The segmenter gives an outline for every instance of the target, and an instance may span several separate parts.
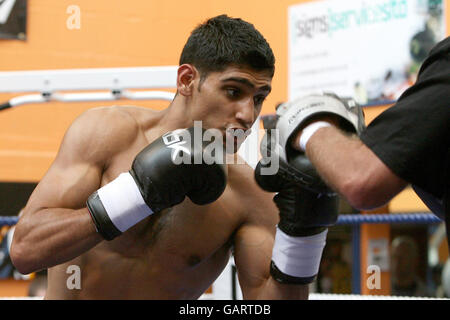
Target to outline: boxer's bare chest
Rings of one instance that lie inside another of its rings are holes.
[[[233,242],[233,236],[242,220],[232,186],[227,186],[226,190],[218,200],[211,204],[203,206],[194,205],[188,198],[177,206],[154,214],[145,219],[111,242],[104,242],[85,256],[85,263],[99,269],[107,279],[121,277],[128,286],[143,288],[141,294],[153,296],[156,286],[161,294],[154,297],[178,297],[177,291],[182,289],[181,297],[192,298],[191,294],[183,295],[192,290],[193,296],[204,291],[221,272],[228,262]],[[144,139],[131,146],[127,151],[113,157],[103,175],[102,184],[110,182],[121,173],[129,170],[136,154],[148,144]],[[134,273],[126,273],[130,269],[134,269]],[[163,294],[162,286],[168,291]],[[105,265],[101,262],[104,257]],[[114,265],[114,269],[107,267]]]
[[[240,217],[237,206],[231,205],[237,201],[232,191],[232,186],[227,186],[226,190],[218,200],[211,204],[203,206],[195,205],[186,197],[184,201],[176,206],[154,214],[141,222],[117,239],[118,243],[123,236],[123,243],[132,240],[138,240],[142,245],[139,250],[149,251],[160,250],[169,253],[177,253],[184,258],[186,266],[192,267],[201,262],[223,246],[228,244],[233,233],[240,222]],[[132,149],[131,153],[125,153],[111,164],[105,175],[105,183],[122,173],[129,170],[135,155],[138,151]]]
[[[190,251],[197,252],[186,258],[190,266],[194,265],[196,261],[202,260],[215,250],[226,244],[240,222],[241,218],[239,211],[240,206],[236,205],[237,200],[232,185],[228,184],[222,196],[216,201],[208,205],[203,206],[195,205],[186,197],[185,201],[176,206],[154,214],[129,230],[128,234],[121,235],[117,242],[122,238],[136,238],[142,243],[145,250],[156,250],[161,246],[165,246],[165,240],[168,244],[165,250],[171,253],[174,249],[174,244],[178,242],[185,256]],[[109,183],[120,174],[129,170],[135,157],[148,143],[157,137],[140,135],[134,145],[129,146],[126,151],[114,156],[105,170],[102,177],[102,185]]]

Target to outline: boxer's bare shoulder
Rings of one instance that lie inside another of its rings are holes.
[[[95,163],[107,167],[113,156],[128,149],[139,141],[141,146],[145,145],[148,141],[142,142],[144,128],[144,121],[150,124],[155,116],[155,112],[146,108],[122,106],[113,106],[111,107],[98,107],[89,109],[85,111],[74,120],[66,132],[60,147],[59,157],[68,157],[79,156],[83,160],[90,163]]]
[[[92,160],[108,158],[106,153],[113,152],[122,145],[133,139],[137,131],[137,125],[133,122],[132,117],[128,116],[126,112],[120,112],[115,108],[103,108],[97,108],[89,109],[76,118],[67,130],[62,141],[59,155],[63,156],[66,155],[70,156],[74,153],[78,153],[85,160]]]

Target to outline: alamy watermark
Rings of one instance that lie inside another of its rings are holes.
[[[66,27],[70,30],[77,30],[81,29],[81,10],[79,6],[77,5],[70,5],[66,8],[66,12],[69,16],[66,21]]]
[[[81,290],[81,270],[79,266],[75,265],[71,265],[67,267],[66,272],[69,275],[66,281],[66,285],[67,289],[72,290]]]
[[[368,265],[366,273],[371,275],[367,277],[366,284],[366,285],[368,289],[381,289],[381,268],[377,265]]]

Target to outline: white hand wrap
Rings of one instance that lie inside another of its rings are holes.
[[[302,151],[306,151],[306,145],[309,140],[318,129],[325,127],[329,127],[332,125],[331,124],[325,121],[317,121],[306,126],[303,130],[300,138],[299,145]]]
[[[122,233],[140,221],[153,213],[151,209],[146,204],[132,176],[128,172],[121,174],[115,179],[98,190],[98,195],[111,221]]]
[[[297,130],[302,128],[307,121],[318,115],[328,116],[332,115],[343,121],[339,126],[346,131],[355,132],[359,134],[365,126],[364,121],[364,116],[361,108],[353,99],[343,99],[331,93],[325,93],[323,94],[316,94],[300,97],[294,100],[284,104],[277,108],[276,112],[279,117],[276,127],[279,131],[279,142],[283,150],[287,150],[288,146],[288,142],[291,137]]]
[[[289,276],[301,278],[307,278],[312,277],[318,274],[323,250],[325,246],[328,229],[316,235],[301,237],[293,237],[286,234],[284,232],[277,228],[274,247],[273,246],[272,260],[280,271]]]

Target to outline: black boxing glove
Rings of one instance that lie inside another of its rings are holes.
[[[280,172],[274,175],[265,175],[261,173],[265,165],[261,160],[257,165],[254,172],[256,183],[264,190],[270,192],[278,192],[273,199],[279,209],[280,215],[280,219],[278,227],[287,234],[293,236],[300,236],[313,234],[322,231],[327,227],[334,225],[338,219],[339,196],[336,194],[326,194],[313,192],[304,188],[295,180],[290,180],[290,176],[286,176]],[[288,164],[292,169],[296,163],[295,161],[292,166]]]
[[[207,143],[203,141],[203,131],[200,131],[202,137],[194,136],[194,128],[170,131],[147,146],[135,157],[130,171],[121,174],[114,180],[93,193],[87,200],[87,206],[97,230],[106,240],[112,240],[143,219],[154,213],[181,203],[187,195],[195,204],[204,205],[212,202],[219,198],[225,189],[226,183],[226,173],[223,158],[219,155],[212,156],[204,152]]]
[[[277,135],[272,134],[272,130],[268,130],[266,134],[263,138],[260,146],[262,157],[260,169],[263,173],[268,171],[271,175],[275,171],[271,168],[276,165],[277,169],[276,174],[285,178],[285,180],[293,182],[301,187],[313,192],[323,194],[334,195],[337,193],[327,185],[319,175],[310,161],[304,153],[298,152],[289,147],[287,152],[281,146]]]
[[[326,243],[328,227],[334,225],[338,217],[339,199],[336,194],[319,193],[313,192],[302,187],[302,183],[279,170],[277,174],[271,175],[263,174],[265,167],[271,164],[260,160],[255,169],[255,180],[262,189],[271,192],[279,192],[274,196],[274,201],[279,209],[280,219],[277,227],[270,271],[273,278],[279,282],[289,284],[307,284],[313,282],[319,270],[323,249]],[[293,160],[293,164],[286,164],[284,170],[293,169],[297,162]]]

